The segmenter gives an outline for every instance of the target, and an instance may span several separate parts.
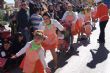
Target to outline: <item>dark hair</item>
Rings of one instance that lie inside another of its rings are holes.
[[[12,45],[12,43],[9,39],[8,41],[4,41],[3,44],[4,46],[4,44],[8,44]]]
[[[14,36],[14,39],[18,39],[18,38],[23,36],[24,37],[22,33],[20,32],[16,32]]]
[[[102,1],[101,1],[97,3],[98,5],[102,3]]]
[[[33,8],[35,13],[41,11],[41,8],[33,7],[35,8]]]
[[[16,36],[22,36],[24,35],[20,32],[18,32],[17,31]]]
[[[49,16],[47,17],[51,18],[51,15],[47,12],[46,12],[42,15],[45,16]]]

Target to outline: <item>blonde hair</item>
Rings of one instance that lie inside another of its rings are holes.
[[[45,36],[42,30],[35,30],[34,33],[34,37],[38,36],[39,37],[44,40],[48,37],[46,36]]]

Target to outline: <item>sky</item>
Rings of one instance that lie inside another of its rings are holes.
[[[14,3],[14,0],[3,0],[6,1],[8,3]]]

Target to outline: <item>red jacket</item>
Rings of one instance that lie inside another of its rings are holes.
[[[103,3],[102,3],[98,5],[97,8],[97,12],[95,18],[99,18],[100,22],[105,21],[109,19],[108,10],[107,6]]]

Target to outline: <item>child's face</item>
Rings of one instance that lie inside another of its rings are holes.
[[[4,45],[4,49],[7,50],[9,50],[10,46],[10,44],[9,43],[5,43]]]
[[[41,44],[43,41],[43,39],[38,36],[36,36],[35,35],[34,40],[36,44]]]
[[[23,39],[23,36],[19,36],[18,39],[20,41],[24,40]]]
[[[47,16],[43,16],[43,19],[46,24],[49,24],[51,22],[49,17]]]

